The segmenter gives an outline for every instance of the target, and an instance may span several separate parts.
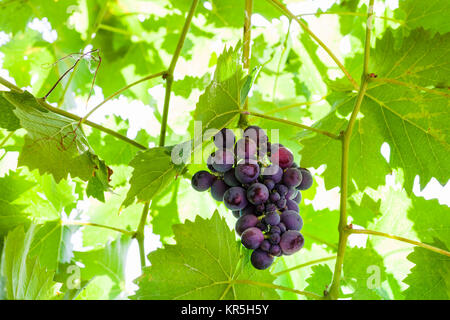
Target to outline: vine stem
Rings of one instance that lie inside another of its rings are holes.
[[[310,261],[290,268],[276,273],[273,273],[272,275],[277,277],[283,274],[288,273],[292,271],[300,269],[308,266],[331,260],[336,259],[337,256],[335,255],[332,256],[323,258],[315,260]]]
[[[14,135],[15,131],[11,131],[0,143],[0,148],[2,148],[9,139]]]
[[[450,257],[450,252],[421,242],[413,240],[398,236],[392,235],[385,233],[377,231],[362,229],[349,229],[347,228],[346,232],[350,234],[363,234],[379,236],[396,240],[411,244],[446,256]]]
[[[350,142],[354,125],[364,97],[368,84],[369,79],[368,70],[368,66],[370,54],[370,40],[372,27],[372,20],[374,0],[370,0],[368,11],[368,16],[366,30],[362,81],[355,104],[346,129],[345,131],[341,133],[342,149],[341,176],[340,209],[340,215],[338,228],[339,236],[338,251],[333,278],[328,297],[330,299],[338,299],[340,288],[340,281],[342,274],[342,270],[344,259],[345,251],[349,234],[347,231],[347,212],[348,182],[349,178],[348,171],[348,163]]]
[[[147,218],[149,212],[150,202],[146,201],[144,204],[143,212],[142,212],[139,224],[136,232],[135,233],[135,238],[137,239],[138,243],[140,259],[141,264],[141,268],[144,268],[146,265],[146,259],[145,252],[144,239],[145,241],[144,231]]]
[[[283,111],[294,108],[304,106],[308,106],[313,104],[318,103],[322,101],[326,98],[327,94],[320,99],[319,100],[302,102],[291,104],[286,106],[271,110],[265,113],[266,114],[271,114]]]
[[[243,31],[243,68],[249,72],[250,68],[250,62],[251,40],[251,21],[253,6],[253,0],[245,0],[245,11]],[[241,113],[239,121],[239,127],[243,128],[248,125],[248,119],[247,114],[243,114]],[[243,107],[243,110],[246,111],[248,110],[248,96],[245,100]]]
[[[162,76],[167,73],[165,72],[167,71],[163,71],[149,75],[134,82],[124,87],[112,94],[96,106],[91,110],[81,119],[80,123],[81,123],[85,122],[87,118],[91,115],[103,105],[107,102],[111,100],[123,92],[136,85],[145,81]]]
[[[283,286],[267,283],[260,282],[249,280],[232,280],[231,283],[236,284],[240,284],[253,285],[257,286],[270,288],[275,289],[292,292],[301,295],[315,299],[323,299],[323,297],[314,293],[298,290]]]
[[[267,0],[276,7],[291,19],[293,19],[313,38],[327,53],[342,71],[348,79],[351,82],[355,89],[359,90],[359,85],[353,78],[349,72],[332,51],[314,34],[302,20],[295,15],[290,11],[282,3],[277,0]]]
[[[130,231],[114,227],[100,224],[88,222],[76,221],[64,221],[63,220],[62,225],[83,226],[89,226],[103,228],[115,231],[122,233],[126,235],[132,236],[136,235],[134,231]]]
[[[334,134],[327,131],[322,130],[305,125],[301,124],[291,121],[278,118],[274,117],[268,115],[255,112],[245,111],[241,112],[249,115],[266,119],[297,127],[319,133],[329,137],[333,139],[340,140],[340,137]]]
[[[395,79],[385,78],[374,78],[373,80],[374,82],[389,83],[406,87],[421,90],[430,93],[443,96],[447,98],[450,98],[450,94],[448,93],[437,90],[431,89],[414,84],[400,81]]]
[[[83,123],[115,137],[140,149],[145,150],[148,148],[146,146],[142,145],[135,141],[111,129],[102,126],[98,124],[87,120]],[[37,98],[36,101],[42,106],[48,110],[58,114],[77,121],[81,121],[81,117],[67,111],[54,107],[49,104],[42,98]],[[0,83],[13,91],[20,93],[24,92],[23,90],[1,77],[0,78]]]

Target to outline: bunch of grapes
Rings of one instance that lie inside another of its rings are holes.
[[[210,190],[212,197],[218,201],[223,201],[225,205],[237,219],[235,229],[245,247],[253,251],[251,255],[251,263],[257,269],[267,269],[273,262],[275,257],[283,255],[291,255],[300,250],[304,244],[304,238],[300,231],[304,223],[299,213],[299,204],[302,198],[301,191],[310,188],[313,182],[311,173],[306,169],[298,166],[291,151],[279,143],[270,143],[264,130],[257,126],[250,126],[244,130],[243,137],[237,141],[232,130],[224,128],[213,137],[217,150],[210,155],[207,161],[207,165],[210,172],[203,170],[195,173],[191,182],[194,189],[201,192]]]

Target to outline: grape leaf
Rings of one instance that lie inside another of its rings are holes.
[[[415,247],[413,252],[406,257],[416,265],[411,269],[411,273],[402,281],[410,286],[404,292],[406,299],[435,300],[446,300],[450,299],[450,282],[449,278],[450,270],[450,258],[446,256],[419,247]],[[443,243],[436,239],[431,245],[448,250]]]
[[[380,214],[379,210],[381,202],[381,198],[377,203],[365,193],[364,194],[359,205],[355,201],[351,200],[349,201],[350,207],[349,213],[353,218],[352,224],[353,223],[363,227],[367,228],[369,223],[373,221]]]
[[[277,299],[278,295],[274,289],[264,286],[270,285],[275,278],[267,271],[260,271],[253,268],[250,264],[248,250],[241,254],[240,245],[236,240],[235,232],[231,231],[224,220],[216,211],[211,218],[207,220],[197,216],[195,222],[187,221],[183,224],[174,226],[176,245],[168,245],[149,254],[151,266],[144,269],[143,275],[137,279],[139,289],[133,299],[267,299]],[[244,281],[250,280],[263,286],[236,283],[235,281]]]
[[[13,111],[16,108],[0,94],[0,127],[12,131],[19,129],[21,127],[19,119],[16,116]]]
[[[336,226],[338,224],[339,216],[338,211],[331,211],[327,209],[319,210],[315,210],[311,205],[301,207],[301,214],[304,225],[301,232],[305,237],[305,243],[304,247],[308,249],[311,248],[313,242],[320,244],[327,244],[327,249],[336,251],[339,235]]]
[[[312,267],[313,274],[305,281],[309,284],[305,289],[305,291],[311,292],[315,293],[319,295],[323,295],[325,290],[328,290],[330,285],[332,281],[333,274],[329,266],[324,264],[313,266]]]
[[[84,267],[81,270],[81,279],[91,279],[97,276],[106,275],[115,283],[111,290],[109,298],[113,299],[123,291],[125,286],[125,268],[128,251],[131,241],[131,237],[124,235],[118,236],[115,241],[107,243],[103,248],[82,252],[74,252],[74,260],[83,263]]]
[[[30,246],[35,235],[36,226],[32,224],[26,233],[21,225],[9,233],[5,241],[2,263],[2,274],[6,281],[6,298],[10,300],[44,300],[53,298],[55,294],[56,284],[53,280],[54,271],[49,271],[41,267],[38,256],[34,257],[29,256]]]

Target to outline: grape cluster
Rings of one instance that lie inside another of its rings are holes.
[[[213,198],[218,201],[223,201],[225,205],[237,219],[235,229],[245,247],[252,250],[251,263],[257,269],[267,269],[273,262],[275,257],[294,254],[304,246],[304,238],[300,231],[304,223],[299,213],[299,204],[302,198],[301,191],[310,188],[313,182],[311,173],[305,168],[301,168],[294,161],[294,156],[289,149],[280,144],[271,144],[264,130],[257,126],[250,126],[244,130],[243,137],[237,141],[232,130],[225,128],[220,131],[213,137],[214,143],[218,149],[210,155],[207,161],[207,166],[210,172],[204,170],[196,172],[193,176],[191,182],[194,189],[201,192],[209,190]]]

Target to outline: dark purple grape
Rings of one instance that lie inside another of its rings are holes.
[[[302,180],[302,175],[299,169],[295,168],[289,168],[287,169],[286,169],[283,175],[283,180],[282,180],[284,184],[285,185],[290,188],[293,187],[299,186]]]
[[[235,174],[235,168],[231,168],[231,169],[224,173],[224,174],[223,178],[226,184],[231,187],[236,187],[241,185],[241,183],[236,179]]]
[[[255,227],[252,227],[247,229],[242,233],[241,238],[241,242],[246,248],[251,249],[257,249],[261,244],[264,240],[264,236],[261,230]]]
[[[208,157],[207,162],[207,167],[210,171],[214,173],[214,172],[218,172],[214,169],[213,165],[215,154],[215,152],[214,152]]]
[[[275,204],[271,203],[267,204],[265,207],[265,211],[268,212],[273,212],[277,210],[277,206]]]
[[[300,168],[298,164],[295,162],[293,162],[291,166],[293,168]]]
[[[264,183],[270,192],[274,187],[275,185],[275,182],[271,179],[266,179],[265,178]]]
[[[224,181],[220,179],[216,179],[211,186],[211,194],[214,200],[215,199],[217,201],[223,201],[223,197],[225,192],[229,189],[229,187]]]
[[[244,131],[244,137],[247,137],[254,141],[258,146],[263,145],[263,144],[267,145],[268,139],[267,135],[263,129],[262,129],[258,126],[248,126]]]
[[[281,239],[279,245],[281,247],[283,255],[290,255],[298,251],[303,247],[304,243],[304,238],[300,232],[292,230],[289,230],[282,234]]]
[[[270,201],[273,201],[271,202],[275,203],[279,200],[281,199],[280,194],[277,192],[272,192],[269,197]]]
[[[240,235],[247,229],[253,227],[254,227],[260,222],[258,218],[254,215],[249,214],[247,215],[243,215],[236,221],[235,228],[237,234]]]
[[[292,164],[294,159],[294,157],[291,151],[284,147],[279,147],[274,150],[273,146],[272,144],[272,148],[270,157],[270,161],[274,164],[276,164],[283,169],[289,168]]]
[[[194,189],[194,190],[202,192],[208,190],[211,186],[215,179],[215,177],[208,172],[204,170],[200,171],[199,171],[194,174],[191,180],[191,184]]]
[[[286,199],[281,199],[277,201],[276,204],[279,209],[284,209],[286,206]]]
[[[245,189],[244,189],[240,187],[232,187],[226,191],[223,198],[224,203],[227,208],[231,210],[240,210],[246,207],[248,203]]]
[[[271,244],[270,244],[269,240],[265,239],[261,244],[259,248],[260,249],[264,251],[269,252],[270,248],[271,248]]]
[[[251,262],[253,266],[257,269],[262,270],[267,269],[273,262],[274,258],[266,252],[262,250],[258,249],[252,252],[251,258]]]
[[[247,193],[247,197],[248,199],[251,203],[256,205],[261,204],[267,201],[269,197],[269,192],[267,188],[264,184],[260,183],[254,183],[248,188]]]
[[[312,186],[313,182],[313,179],[311,174],[310,171],[305,168],[300,168],[301,173],[303,178],[299,186],[297,186],[297,189],[300,190],[304,190],[308,189]]]
[[[281,230],[279,226],[277,225],[272,225],[270,231],[272,233],[276,233],[281,234]]]
[[[286,201],[286,206],[287,210],[291,210],[294,211],[299,212],[299,207],[297,203],[293,200],[290,200],[290,199]]]
[[[300,204],[302,197],[302,195],[300,191],[299,190],[295,198],[293,199],[291,200],[293,200],[298,204]]]
[[[282,251],[280,246],[277,244],[273,244],[275,245],[272,245],[269,251],[270,255],[279,257],[280,256],[282,255]]]
[[[256,143],[252,140],[248,138],[243,138],[239,140],[238,140],[235,147],[235,153],[238,159],[256,159],[257,147]]]
[[[281,197],[285,197],[288,192],[289,188],[283,184],[277,184],[275,187],[275,188]]]
[[[235,168],[235,176],[238,181],[243,184],[249,184],[257,180],[258,177],[260,173],[260,168],[257,162],[253,160],[250,160],[246,162],[248,163],[238,163]]]
[[[279,244],[281,237],[279,233],[270,233],[269,242],[272,244]]]
[[[215,170],[223,173],[229,170],[233,167],[234,163],[234,155],[232,151],[226,149],[222,149],[215,152],[215,156],[214,156],[212,165]]]
[[[251,204],[248,204],[245,208],[241,209],[240,212],[241,216],[244,215],[250,214],[257,215],[256,213],[257,213],[256,211],[256,207]]]
[[[287,230],[293,230],[300,231],[303,225],[303,221],[299,214],[295,211],[291,210],[285,210],[280,216],[281,220],[284,224],[285,225]]]
[[[214,143],[219,149],[231,149],[234,147],[235,141],[235,136],[232,130],[225,128],[221,130],[213,137]]]
[[[266,232],[268,230],[268,226],[262,221],[259,221],[256,225],[256,227],[262,231],[262,232]]]
[[[280,222],[277,226],[280,230],[280,234],[282,234],[287,231],[285,224],[282,222]]]
[[[283,170],[277,165],[275,164],[273,164],[269,166],[264,168],[262,171],[262,175],[264,179],[270,179],[274,181],[275,183],[279,183],[282,179],[283,174]]]
[[[276,211],[272,211],[274,212],[267,213],[264,218],[266,224],[274,226],[280,223],[280,216]]]
[[[263,203],[256,205],[256,211],[259,213],[263,213],[265,211],[265,207],[264,203]]]
[[[287,200],[290,199],[294,199],[299,191],[297,189],[293,188],[289,188],[289,189],[285,197]]]
[[[239,210],[233,210],[232,213],[235,218],[240,218],[241,214],[241,211]]]

